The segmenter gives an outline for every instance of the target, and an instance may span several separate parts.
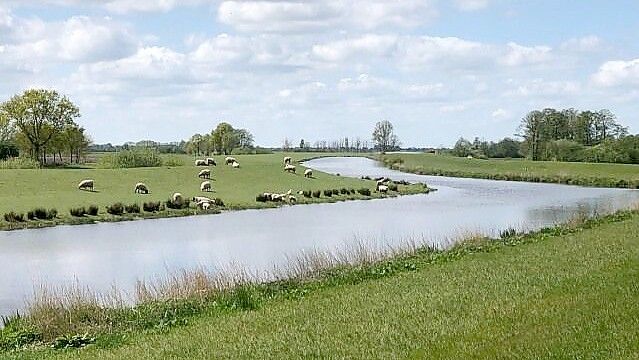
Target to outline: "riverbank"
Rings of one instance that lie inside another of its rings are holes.
[[[550,162],[546,161],[533,161],[522,159],[491,159],[487,160],[462,158],[444,155],[426,154],[388,154],[379,157],[385,166],[392,169],[422,175],[429,175],[486,179],[551,183],[598,187],[639,188],[639,166],[624,164],[585,163]]]
[[[89,301],[66,308],[53,301],[42,302],[36,317],[13,320],[0,334],[0,342],[5,349],[17,346],[17,352],[5,352],[1,355],[10,358],[128,358],[151,359],[178,356],[188,358],[295,358],[313,356],[370,358],[409,357],[451,358],[490,358],[505,356],[521,358],[548,357],[572,358],[605,356],[627,358],[639,355],[639,338],[636,331],[639,308],[634,300],[639,296],[634,281],[639,263],[639,211],[633,210],[591,220],[577,220],[568,224],[523,235],[505,232],[501,239],[469,239],[446,251],[418,248],[380,258],[364,251],[350,260],[359,259],[358,265],[349,265],[321,256],[308,257],[290,266],[289,273],[294,278],[263,284],[247,283],[236,277],[234,286],[225,288],[220,277],[214,282],[203,273],[176,279],[184,285],[199,283],[200,287],[181,286],[182,292],[174,287],[159,287],[162,291],[147,294],[166,298],[146,302],[134,308],[104,309]],[[57,346],[91,344],[84,350],[52,350],[45,347],[53,342]]]
[[[305,153],[288,154],[237,155],[241,168],[237,170],[225,165],[221,156],[215,157],[218,165],[209,167],[212,173],[212,192],[200,192],[200,183],[204,180],[196,176],[202,168],[193,166],[193,157],[183,156],[182,162],[190,165],[169,167],[119,169],[14,169],[0,170],[0,230],[6,230],[95,223],[210,214],[232,210],[269,208],[286,205],[272,202],[263,203],[256,201],[256,196],[264,192],[275,192],[282,193],[292,190],[297,204],[324,203],[341,201],[370,199],[429,192],[423,185],[398,185],[397,190],[385,195],[375,191],[375,182],[338,176],[315,171],[312,178],[303,177],[304,167],[298,163],[312,155]],[[186,198],[205,196],[221,200],[216,207],[206,211],[196,209],[193,204],[187,209],[163,209],[151,212],[144,211],[143,204],[152,202],[164,204],[174,192],[180,192]],[[106,207],[119,202],[125,205],[135,204],[140,208],[140,212],[113,215],[106,212]],[[51,220],[28,219],[28,212],[37,208],[54,209],[57,213]],[[98,208],[97,215],[72,216],[70,209],[93,206]],[[297,166],[296,173],[283,172],[282,158],[289,154]],[[83,179],[95,179],[96,191],[82,191],[77,189],[77,183]],[[133,192],[136,182],[143,182],[149,186],[151,194],[137,194]],[[7,221],[3,215],[12,212],[22,217],[22,220]],[[298,191],[320,192],[319,197],[299,195]],[[370,195],[359,193],[360,189],[369,189]]]

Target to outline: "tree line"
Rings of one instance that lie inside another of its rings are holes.
[[[56,162],[56,156],[63,162],[63,155],[67,156],[70,162],[79,162],[81,157],[85,154],[91,140],[85,130],[74,121],[81,116],[78,107],[66,97],[53,90],[33,89],[23,92],[0,104],[0,159],[4,159],[22,154],[28,155],[42,165],[47,163],[49,158]]]
[[[215,153],[227,155],[232,153],[236,149],[241,152],[249,150],[255,149],[253,135],[246,129],[236,129],[230,124],[225,122],[221,122],[209,134],[195,134],[185,143],[185,152],[197,156],[203,155],[207,156]]]

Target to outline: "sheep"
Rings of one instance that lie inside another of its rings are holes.
[[[235,158],[231,157],[226,157],[225,160],[225,164],[227,165],[231,165],[236,162],[238,161]]]
[[[295,196],[291,195],[289,195],[288,198],[289,203],[293,203],[292,204],[296,203],[297,199]]]
[[[195,166],[207,166],[207,162],[205,160],[197,159],[199,160],[195,160]]]
[[[200,186],[200,190],[204,192],[208,192],[212,191],[211,184],[211,182],[209,181],[203,181]]]
[[[293,165],[287,164],[286,166],[285,164],[284,171],[295,173],[296,171],[296,167]]]
[[[177,192],[172,195],[171,199],[174,204],[182,204],[183,202],[183,195],[180,193]]]
[[[304,172],[304,177],[308,178],[312,178],[313,177],[313,173],[312,169],[306,169]]]
[[[196,196],[192,198],[192,200],[194,203],[207,202],[213,202],[213,200],[207,197],[197,196]]]
[[[216,163],[214,159],[212,158],[208,158],[206,159],[207,165],[217,166],[216,165]]]
[[[141,182],[135,184],[135,193],[141,193],[148,194],[149,192],[149,190],[146,184],[145,184]]]
[[[232,167],[238,169],[236,168],[240,168],[240,166],[239,162],[235,161],[232,163]]]
[[[385,178],[383,179],[377,180],[376,185],[377,183],[377,187],[378,186],[384,185],[387,181],[387,179]]]
[[[202,210],[208,210],[210,207],[211,203],[209,202],[201,202],[197,204],[199,205],[198,206],[202,208]]]
[[[211,179],[210,178],[211,171],[208,169],[203,169],[198,173],[198,177],[201,178]]]
[[[86,180],[82,180],[78,185],[78,189],[83,190],[89,189],[89,190],[93,191],[94,189],[94,180],[90,179],[84,179]]]
[[[381,193],[387,193],[389,189],[389,187],[385,185],[378,185],[377,187],[377,191],[379,191]]]
[[[284,163],[285,165],[290,164],[291,164],[292,158],[289,156],[285,157],[284,158]]]

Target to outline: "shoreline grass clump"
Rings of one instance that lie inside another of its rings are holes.
[[[108,205],[106,208],[107,213],[112,215],[116,215],[119,216],[124,214],[125,208],[123,204],[120,202],[118,202],[111,205]]]
[[[7,222],[22,222],[26,221],[24,219],[25,217],[23,213],[17,213],[13,211],[11,211],[9,212],[4,214],[4,220]]]
[[[58,214],[57,210],[55,209],[50,209],[48,210],[44,208],[36,208],[27,212],[27,218],[30,220],[52,220],[56,218]]]
[[[125,212],[131,214],[136,214],[140,213],[140,206],[136,203],[132,203],[134,204],[125,205]]]
[[[82,217],[86,215],[87,213],[87,209],[84,207],[74,207],[76,208],[72,208],[69,210],[71,215],[75,217]]]
[[[161,202],[157,201],[158,202],[154,202],[150,201],[152,202],[144,202],[143,205],[143,210],[146,212],[158,212],[162,210]]]
[[[97,216],[99,212],[99,207],[95,205],[89,205],[86,211],[86,215],[87,214],[91,216]]]

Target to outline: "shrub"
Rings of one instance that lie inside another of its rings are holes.
[[[362,176],[361,179],[366,180],[371,180],[371,177],[369,176]]]
[[[110,154],[105,155],[99,159],[98,166],[102,168],[125,168],[148,167],[156,167],[161,166],[163,162],[162,159],[157,151],[152,149],[136,149],[134,150],[125,150]]]
[[[36,220],[36,217],[34,211],[28,211],[27,214],[27,219],[30,220]]]
[[[120,202],[107,206],[106,207],[107,213],[111,214],[112,215],[122,215],[124,212],[124,205],[121,203]]]
[[[140,207],[138,204],[134,203],[135,204],[126,205],[125,207],[125,211],[128,213],[140,213]]]
[[[75,217],[83,217],[86,213],[87,215],[87,211],[85,207],[79,207],[75,208],[71,208],[70,210],[70,214]]]
[[[332,197],[333,192],[331,191],[333,190],[324,190],[324,192],[323,192],[325,196],[330,197]]]
[[[161,202],[157,201],[159,202],[147,202],[143,203],[143,210],[146,212],[156,212],[161,210]]]
[[[57,210],[55,209],[51,209],[47,211],[45,208],[37,208],[32,210],[27,213],[27,218],[30,220],[50,220],[54,219],[57,215]]]
[[[340,189],[340,193],[344,195],[345,195],[349,194],[349,190],[345,188],[341,188],[343,189]]]
[[[364,196],[370,196],[371,194],[371,190],[368,188],[359,188],[361,189],[357,190],[358,193]]]
[[[303,196],[307,198],[310,198],[312,196],[312,192],[309,190],[304,190],[303,192]]]
[[[48,215],[47,219],[51,220],[57,217],[58,213],[57,209],[53,208],[48,210]]]
[[[40,167],[38,162],[29,158],[21,157],[16,157],[12,158],[5,160],[0,161],[0,169],[36,169]]]
[[[318,198],[320,197],[321,193],[321,191],[317,190],[318,191],[313,191],[312,194],[313,197]]]
[[[88,209],[86,212],[87,214],[93,216],[97,216],[99,211],[99,210],[98,206],[94,205],[90,205],[88,208]]]
[[[351,194],[356,194],[356,190],[352,188],[350,189],[349,190]]]
[[[389,184],[388,187],[390,191],[396,191],[394,192],[398,191],[398,186],[395,184]]]
[[[340,194],[340,190],[338,189],[333,189],[332,191],[333,195],[337,195],[336,196]]]
[[[267,202],[268,199],[267,198],[265,194],[260,194],[256,196],[256,201],[259,202]]]
[[[220,207],[224,207],[225,205],[224,201],[220,198],[214,198],[213,200],[215,205]]]
[[[12,211],[8,213],[3,214],[5,215],[4,216],[5,221],[10,222],[23,222],[24,220],[24,214],[22,213],[16,213]]]
[[[191,202],[187,199],[183,199],[182,202],[174,202],[172,198],[169,198],[165,203],[166,207],[170,209],[181,209],[188,208],[190,203]]]

